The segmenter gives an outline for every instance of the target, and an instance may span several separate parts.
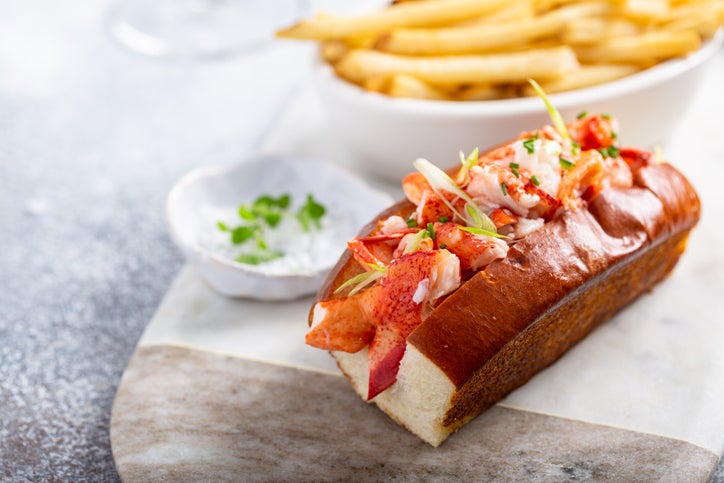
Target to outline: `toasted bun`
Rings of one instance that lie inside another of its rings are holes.
[[[512,246],[506,258],[494,261],[466,282],[438,306],[409,337],[396,382],[372,400],[389,416],[431,445],[438,446],[450,434],[549,365],[596,327],[665,277],[674,267],[685,247],[687,236],[699,219],[700,205],[697,195],[685,177],[668,164],[656,164],[641,168],[635,175],[633,187],[628,189],[605,189],[579,211],[564,213]],[[353,354],[333,352],[339,366],[362,397],[366,396],[368,372],[366,350]],[[360,270],[357,263],[346,254],[330,275],[317,300],[335,299],[334,288]],[[415,207],[407,202],[400,202],[381,214],[379,218],[411,212]],[[374,228],[374,222],[360,233],[365,236]]]

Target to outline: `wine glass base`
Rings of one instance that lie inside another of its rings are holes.
[[[123,45],[138,53],[158,57],[189,58],[209,58],[230,56],[272,41],[275,30],[293,22],[302,14],[302,2],[298,0],[152,0],[118,0],[110,13],[110,32]]]

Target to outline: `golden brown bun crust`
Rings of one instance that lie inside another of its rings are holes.
[[[443,421],[444,425],[454,430],[486,409],[526,382],[538,372],[554,362],[573,345],[582,339],[598,325],[612,317],[619,310],[662,279],[671,271],[684,248],[688,230],[679,232],[626,258],[603,274],[591,279],[577,290],[568,294],[553,308],[545,312],[524,330],[517,334],[477,370],[472,375],[457,391]]]
[[[458,388],[443,424],[455,430],[550,364],[597,326],[666,276],[673,268],[684,249],[686,237],[700,217],[700,203],[695,191],[683,175],[666,163],[643,167],[635,175],[633,189],[605,189],[582,210],[562,214],[511,247],[506,258],[492,263],[465,283],[438,306],[408,338],[408,342],[438,366]],[[331,273],[316,300],[334,299],[333,289],[361,269],[347,253]],[[380,219],[395,214],[407,215],[415,208],[411,203],[403,200],[382,213]],[[376,220],[361,231],[361,235],[369,234],[377,225]]]
[[[610,189],[602,191],[585,209],[558,217],[511,247],[506,258],[494,262],[477,274],[443,302],[409,337],[408,341],[439,366],[458,387],[515,336],[548,312],[568,295],[583,292],[582,286],[590,281],[609,285],[602,275],[618,262],[674,234],[691,229],[699,218],[700,206],[695,191],[683,176],[668,164],[647,166],[637,173],[634,187],[626,190]],[[599,305],[617,304],[616,309],[624,305],[619,298],[611,301],[613,293],[603,292]],[[651,283],[643,283],[644,287],[631,287],[626,292],[637,295]],[[668,265],[667,258],[662,263]]]

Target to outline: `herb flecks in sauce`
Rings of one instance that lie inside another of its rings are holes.
[[[275,198],[266,194],[258,197],[251,203],[240,205],[237,211],[242,224],[232,227],[221,221],[217,222],[218,229],[229,233],[231,244],[236,245],[242,245],[254,240],[256,246],[253,251],[241,254],[234,260],[240,263],[252,265],[259,265],[283,257],[284,253],[277,250],[270,250],[265,239],[265,235],[268,231],[277,228],[283,219],[289,217],[294,217],[298,222],[302,231],[308,232],[314,229],[321,230],[321,221],[326,212],[326,208],[314,199],[313,195],[308,194],[305,202],[296,212],[290,211],[291,201],[290,194],[283,194]]]

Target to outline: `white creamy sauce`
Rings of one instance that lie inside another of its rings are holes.
[[[257,253],[256,242],[252,239],[238,245],[232,243],[230,233],[222,231],[215,224],[219,221],[225,223],[230,229],[243,224],[243,220],[236,216],[237,211],[235,207],[224,209],[209,207],[200,211],[204,226],[199,230],[200,234],[198,243],[201,248],[225,259],[244,266],[247,270],[269,275],[298,275],[310,274],[333,266],[341,254],[349,238],[354,235],[356,227],[352,226],[349,216],[336,210],[334,206],[326,205],[327,212],[321,220],[321,229],[313,227],[307,232],[303,231],[301,226],[293,215],[283,217],[281,222],[274,228],[264,227],[263,236],[269,250],[283,253],[282,257],[256,265],[239,263],[235,261],[241,254]]]

